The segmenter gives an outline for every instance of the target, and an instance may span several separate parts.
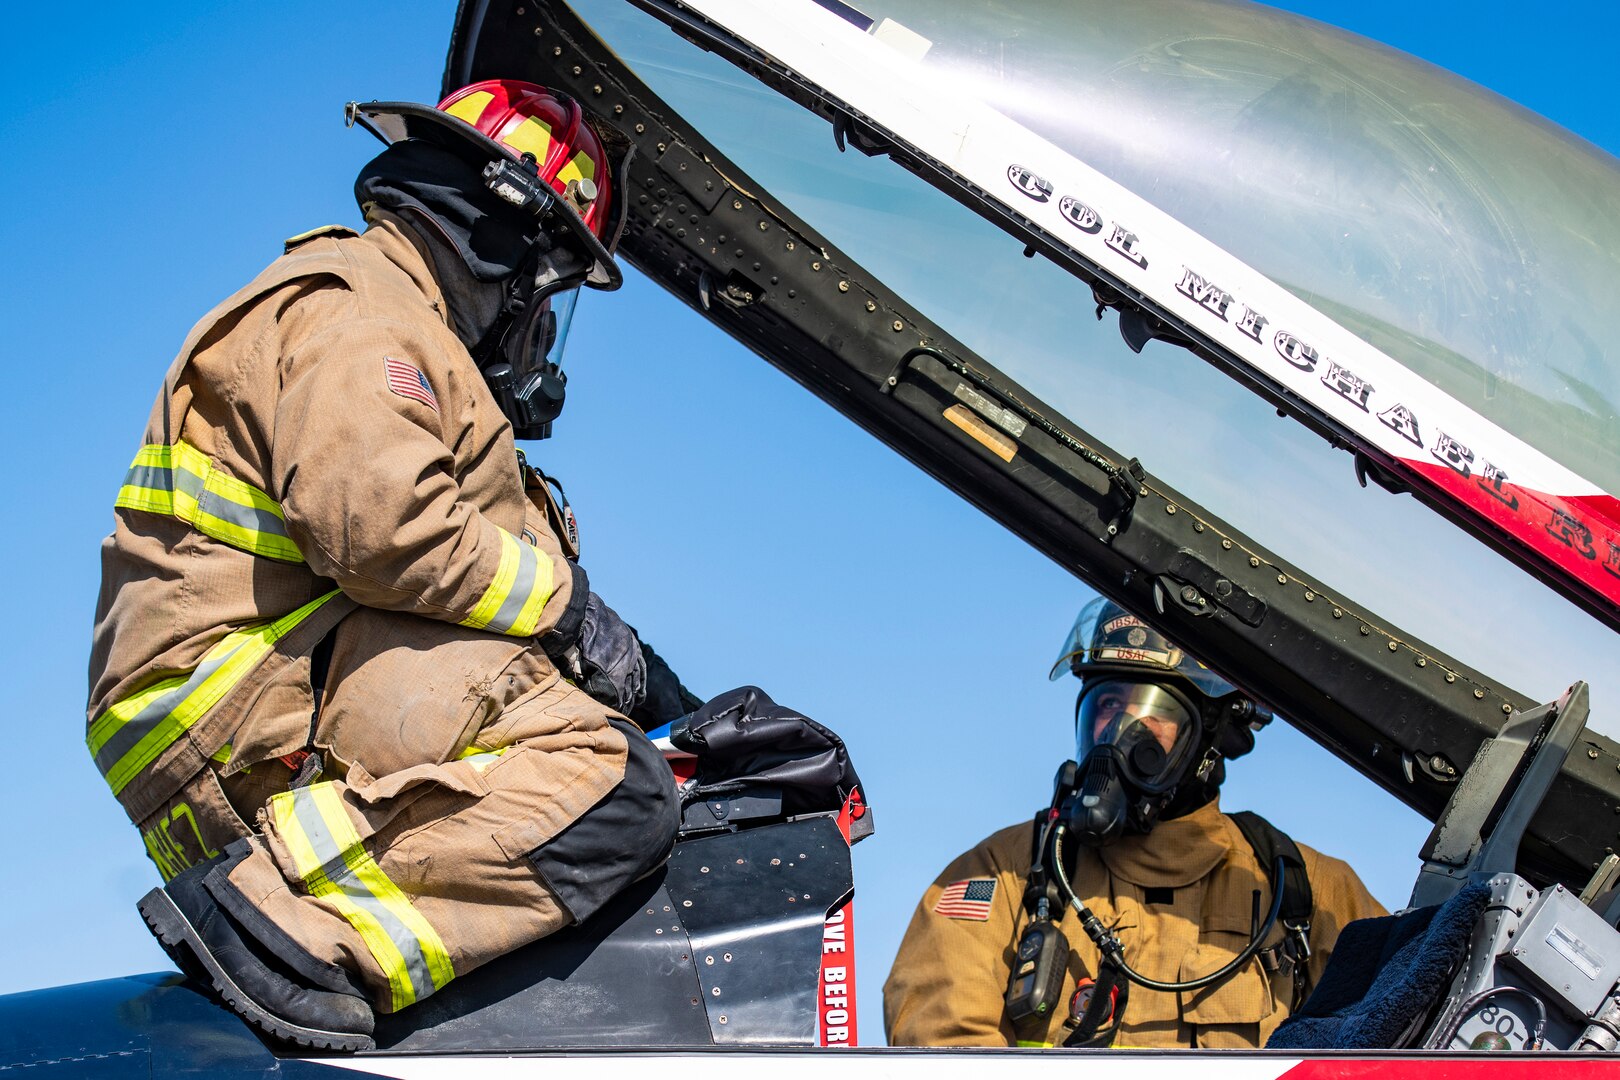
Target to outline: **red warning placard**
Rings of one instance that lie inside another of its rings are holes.
[[[856,996],[852,914],[853,900],[829,915],[825,922],[819,980],[818,1008],[820,1023],[820,1045],[825,1046],[857,1046]]]

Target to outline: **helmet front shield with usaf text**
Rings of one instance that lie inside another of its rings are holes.
[[[1149,625],[1105,598],[1097,597],[1083,607],[1048,675],[1054,681],[1071,672],[1085,680],[1089,672],[1112,672],[1151,681],[1157,673],[1185,679],[1198,692],[1215,699],[1234,693],[1234,687]]]

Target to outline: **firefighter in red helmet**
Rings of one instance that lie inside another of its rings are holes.
[[[490,959],[582,919],[668,854],[679,818],[671,774],[633,719],[661,723],[696,703],[588,584],[567,507],[516,449],[514,438],[544,438],[564,401],[560,354],[577,290],[619,286],[613,255],[619,212],[613,132],[593,125],[574,100],[532,84],[497,79],[465,87],[434,108],[404,103],[350,104],[348,116],[388,144],[356,180],[365,233],[329,226],[287,241],[285,255],[196,324],[169,372],[117,501],[115,532],[105,541],[88,710],[88,748],[168,883],[140,904],[149,926],[185,969],[203,975],[230,1005],[272,1035],[332,1049],[367,1047],[375,1013],[401,1010]]]

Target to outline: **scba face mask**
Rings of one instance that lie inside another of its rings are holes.
[[[1150,831],[1192,766],[1201,722],[1198,708],[1181,692],[1163,684],[1115,679],[1099,679],[1084,685],[1077,703],[1077,760],[1080,764],[1080,785],[1062,808],[1068,829],[1080,843],[1096,848],[1113,843],[1128,832],[1144,834]]]
[[[1085,685],[1077,703],[1077,760],[1085,761],[1099,746],[1116,750],[1133,785],[1145,792],[1159,793],[1174,785],[1189,755],[1198,713],[1182,694],[1160,684],[1107,679]]]

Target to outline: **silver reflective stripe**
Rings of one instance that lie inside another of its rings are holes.
[[[538,556],[536,550],[525,542],[517,541],[519,556],[518,569],[512,585],[500,607],[487,625],[487,629],[502,633],[506,633],[515,627],[524,607],[530,599],[539,570]]]
[[[209,657],[193,671],[184,683],[162,694],[153,700],[120,727],[94,755],[95,763],[104,776],[108,775],[115,765],[202,684],[242,646],[238,646],[217,656]]]
[[[190,496],[196,500],[200,500],[205,490],[205,484],[204,477],[179,465],[174,465],[171,471],[175,478],[175,488],[179,491]]]
[[[290,539],[284,520],[275,513],[252,506],[231,501],[214,491],[201,491],[196,496],[200,511],[252,532],[278,536]],[[191,474],[182,472],[181,479],[194,479]]]
[[[171,446],[145,446],[127,472],[116,506],[170,514],[210,536],[249,552],[287,561],[302,561],[281,514],[267,494],[215,471],[206,457],[184,441]],[[167,461],[167,465],[145,463],[155,458]],[[252,495],[272,505],[258,505]]]
[[[299,788],[292,793],[295,814],[327,879],[356,905],[372,916],[394,942],[404,961],[417,1001],[431,997],[436,988],[429,974],[428,965],[416,935],[377,897],[354,877],[343,856],[343,851],[332,836],[309,788]]]
[[[125,486],[173,492],[173,475],[176,470],[153,466],[135,465],[128,470],[125,481]]]
[[[176,463],[168,468],[158,466],[132,465],[126,476],[125,486],[172,492],[177,490],[199,501],[205,492],[204,478]]]

